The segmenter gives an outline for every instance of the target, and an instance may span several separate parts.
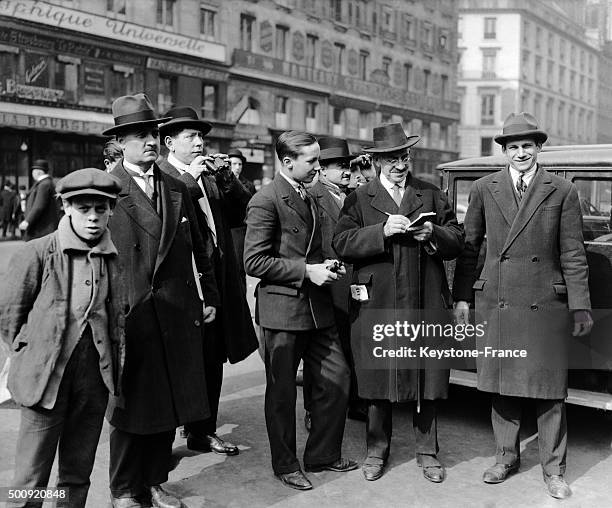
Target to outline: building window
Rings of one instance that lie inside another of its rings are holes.
[[[336,69],[336,73],[341,74],[343,73],[345,53],[345,45],[340,43],[334,43]]]
[[[318,102],[306,101],[306,130],[310,132],[318,132],[317,117]]]
[[[286,60],[287,56],[287,38],[289,30],[288,27],[280,25],[276,25],[275,37],[276,43],[276,58],[283,60]]]
[[[554,124],[553,117],[553,107],[554,103],[553,99],[549,98],[546,103],[546,115],[543,122],[546,125],[552,125]]]
[[[483,49],[483,78],[487,79],[496,78],[496,58],[497,50],[493,49]]]
[[[523,21],[523,44],[528,44],[530,40],[530,25],[527,21]]]
[[[134,92],[134,69],[131,67],[116,64],[112,66],[111,79],[111,101],[119,97],[131,94]],[[165,109],[159,112],[165,112]]]
[[[562,136],[565,131],[564,129],[565,121],[565,104],[564,102],[560,102],[558,109],[557,125],[558,129],[558,133]]]
[[[404,13],[402,18],[403,22],[402,38],[405,40],[415,40],[414,29],[414,19],[411,15]]]
[[[315,67],[316,63],[317,45],[318,41],[318,37],[312,34],[306,34],[306,65],[310,67]]]
[[[369,53],[366,51],[361,50],[359,56],[359,75],[360,79],[365,80],[363,81],[367,80],[368,63],[369,57]]]
[[[484,39],[496,39],[496,18],[492,17],[484,17]]]
[[[18,53],[11,53],[0,51],[0,86],[4,86],[6,84],[6,80],[16,80],[18,67],[18,61],[19,57]]]
[[[374,34],[377,34],[378,25],[378,21],[377,12],[374,10],[372,14],[372,29]]]
[[[216,16],[216,12],[210,9],[202,7],[200,10],[200,33],[205,36],[212,38],[214,38],[216,34],[215,26]]]
[[[369,116],[367,112],[359,111],[359,138],[364,140],[368,139],[369,131]]]
[[[541,50],[542,46],[542,31],[541,27],[536,27],[536,50]]]
[[[174,8],[175,0],[157,0],[157,25],[163,25],[166,27],[173,27],[174,23]]]
[[[77,95],[79,86],[78,80],[80,60],[69,57],[58,55],[55,68],[55,89],[64,90],[64,100],[68,102],[76,103],[78,99]]]
[[[333,121],[332,130],[332,135],[339,137],[343,136],[344,132],[343,117],[343,110],[337,107],[333,107],[333,112],[332,117]]]
[[[177,76],[164,75],[160,74],[158,80],[158,111],[162,114],[173,107],[176,102],[177,92]]]
[[[115,14],[124,15],[126,14],[126,0],[107,0],[107,12],[111,14]]]
[[[447,75],[441,75],[441,98],[444,100],[448,99],[448,83],[449,79]]]
[[[439,148],[442,150],[447,150],[449,147],[449,130],[448,126],[444,125],[440,125],[440,144]]]
[[[459,16],[458,18],[457,29],[458,30],[457,37],[460,41],[463,37],[464,21],[462,16]]]
[[[390,68],[392,63],[392,59],[389,57],[383,57],[382,62],[382,69],[389,77],[390,75]]]
[[[483,94],[481,97],[481,125],[493,125],[495,122],[495,94]]]
[[[549,32],[548,35],[548,49],[547,47],[548,55],[549,57],[553,57],[554,47],[554,37],[553,33]]]
[[[411,63],[405,63],[403,67],[404,69],[404,88],[409,91],[412,87],[411,81],[412,79],[412,70],[413,68]]]
[[[563,39],[560,40],[559,51],[559,55],[561,60],[563,60],[565,59],[566,47],[566,41]]]
[[[548,60],[547,69],[547,85],[549,89],[552,89],[553,85],[554,75],[554,63],[552,60]]]
[[[430,143],[431,127],[429,122],[423,122],[422,125],[421,129],[422,145],[423,146],[427,148],[431,146]]]
[[[523,50],[522,55],[522,78],[525,79],[529,79],[530,56],[530,52],[527,50]]]
[[[287,115],[288,105],[288,97],[284,96],[277,96],[276,99],[275,109],[275,113],[276,127],[279,128],[286,129],[288,125],[288,119]]]
[[[565,79],[566,81],[565,74],[565,66],[560,66],[559,69],[559,91],[564,94],[565,86]]]
[[[535,82],[536,84],[540,84],[542,80],[542,57],[538,55],[536,55],[535,60]]]
[[[253,39],[253,30],[255,19],[253,16],[243,13],[240,17],[240,48],[245,51],[252,51]]]
[[[394,22],[393,24],[394,16],[393,9],[389,6],[382,6],[382,18],[381,27],[383,31],[394,32]]]
[[[425,22],[422,26],[422,39],[421,43],[424,48],[431,51],[433,48],[433,26],[429,22]]]
[[[332,17],[335,21],[340,22],[342,21],[342,0],[331,0],[331,4],[330,6]]]
[[[202,83],[202,102],[201,113],[202,117],[207,118],[217,118],[218,88],[216,84]]]
[[[481,140],[481,156],[489,156],[493,154],[493,138],[489,137],[482,137]]]
[[[428,69],[424,69],[423,72],[423,91],[425,95],[429,95],[430,86],[431,80],[430,81],[431,71]]]

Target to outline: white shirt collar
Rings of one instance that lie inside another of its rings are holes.
[[[300,193],[296,190],[301,187],[304,188],[303,185],[284,173],[281,168],[279,172],[290,184],[298,193]]]
[[[380,181],[384,188],[390,193],[392,193],[392,189],[396,184],[392,182],[390,182],[386,176],[381,172],[380,175]],[[402,181],[398,182],[396,183],[398,184],[400,188],[400,192],[403,192],[405,185],[406,179],[405,177]]]
[[[49,174],[45,173],[43,175],[39,177],[36,181],[39,182],[45,179],[45,178],[49,178],[50,177]]]
[[[189,168],[189,165],[183,163],[175,157],[173,153],[171,152],[170,152],[167,159],[169,163],[182,173],[186,172]]]
[[[153,162],[150,167],[147,171],[143,172],[141,168],[137,165],[130,162],[124,159],[123,162],[124,168],[125,168],[137,173],[142,176],[149,175],[153,175]]]
[[[528,187],[530,184],[538,168],[537,162],[532,168],[527,171],[522,173],[523,177],[523,180]],[[515,169],[511,166],[509,166],[510,175],[513,183],[515,187],[519,177],[520,172]]]

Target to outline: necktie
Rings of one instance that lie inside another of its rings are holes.
[[[516,187],[519,201],[521,200],[527,188],[527,186],[524,180],[523,179],[523,174],[519,173],[518,179],[516,183]]]
[[[145,173],[138,173],[138,172],[126,169],[126,170],[132,177],[136,179],[140,179],[144,184],[144,190],[148,198],[151,200],[153,199],[155,193],[153,175]]]
[[[392,197],[398,207],[401,205],[402,197],[400,191],[400,186],[397,184],[395,184],[392,189]]]
[[[298,184],[297,189],[297,191],[300,196],[304,201],[308,201],[308,200],[305,187],[301,184]]]

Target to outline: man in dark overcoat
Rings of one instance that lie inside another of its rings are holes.
[[[453,288],[456,303],[455,316],[460,323],[467,323],[470,302],[475,298],[477,322],[487,323],[487,332],[477,343],[478,348],[525,350],[526,358],[479,356],[477,361],[478,389],[492,393],[492,422],[496,443],[496,464],[484,472],[483,482],[500,484],[520,467],[519,433],[523,398],[535,399],[537,408],[540,458],[548,491],[555,498],[566,498],[572,493],[563,476],[566,466],[567,432],[564,400],[567,395],[567,348],[571,325],[569,308],[574,324],[573,335],[587,335],[592,325],[588,284],[588,269],[582,234],[582,219],[577,189],[570,181],[551,174],[538,166],[537,156],[548,135],[538,128],[536,119],[528,113],[510,114],[505,121],[502,134],[494,138],[501,147],[509,165],[504,169],[480,179],[473,184],[464,225],[466,236],[465,248],[457,263]],[[486,258],[479,276],[478,255],[486,235],[487,241]]]
[[[199,119],[195,109],[188,107],[176,107],[164,114],[169,120],[160,126],[161,137],[169,151],[168,156],[159,163],[162,171],[181,180],[189,189],[198,219],[199,230],[207,245],[207,250],[213,266],[216,284],[220,297],[213,302],[205,296],[206,306],[214,305],[217,309],[215,320],[206,326],[206,340],[202,343],[205,366],[206,387],[211,416],[204,420],[192,421],[185,425],[188,449],[230,455],[239,454],[238,446],[224,440],[216,434],[218,409],[223,377],[223,365],[228,359],[232,363],[236,363],[248,357],[258,346],[250,311],[246,298],[246,291],[236,258],[232,238],[231,227],[243,223],[246,207],[251,195],[231,172],[229,166],[219,157],[210,157],[205,154],[203,137],[211,130],[211,124]]]
[[[44,236],[56,230],[59,222],[59,208],[55,193],[55,187],[52,179],[49,174],[49,166],[47,161],[43,159],[34,160],[32,167],[32,176],[35,182],[29,190],[27,194],[26,203],[25,218],[19,225],[19,229],[23,232],[25,241]]]
[[[179,507],[181,502],[162,489],[161,484],[167,481],[175,429],[185,423],[209,416],[206,393],[202,386],[204,371],[201,349],[203,323],[211,316],[204,317],[195,271],[205,274],[211,271],[189,192],[183,183],[161,171],[155,163],[159,152],[158,124],[166,119],[158,119],[149,100],[144,94],[119,97],[111,104],[116,126],[102,133],[115,136],[123,152],[123,158],[111,172],[123,185],[109,226],[127,277],[128,304],[126,310],[126,355],[122,398],[111,397],[107,413],[110,424],[110,487],[114,507],[146,506],[147,501],[158,507]]]
[[[312,489],[312,485],[301,469],[296,454],[296,373],[300,359],[304,361],[304,387],[311,395],[310,409],[313,423],[304,451],[305,471],[350,471],[357,467],[356,462],[340,457],[345,422],[349,383],[349,371],[336,330],[331,298],[327,287],[346,272],[341,266],[335,273],[331,268],[334,260],[323,261],[320,226],[315,203],[304,188],[304,183],[311,183],[318,169],[319,145],[312,135],[291,130],[280,135],[276,144],[276,153],[283,167],[275,179],[253,196],[248,207],[244,257],[246,273],[260,279],[256,292],[256,321],[262,327],[266,376],[265,415],[274,472],[285,485],[300,490]]]
[[[424,476],[430,481],[442,482],[446,472],[436,456],[438,450],[435,400],[447,397],[449,370],[405,368],[394,358],[389,358],[384,367],[367,363],[372,349],[372,336],[368,315],[381,309],[394,313],[412,309],[444,310],[451,303],[443,262],[457,257],[463,245],[463,235],[444,193],[434,186],[411,176],[409,169],[410,149],[420,138],[416,136],[407,137],[400,123],[373,128],[374,147],[369,148],[378,177],[359,187],[346,198],[335,232],[333,246],[340,259],[353,264],[353,281],[362,298],[352,301],[354,315],[351,332],[352,351],[355,359],[359,396],[368,400],[367,441],[367,455],[363,468],[365,479],[372,481],[381,477],[389,455],[392,426],[392,402],[419,400],[418,408],[413,412],[413,423],[416,436],[417,464],[423,467]],[[434,212],[434,216],[419,227],[409,229],[410,221],[424,212]],[[390,312],[380,312],[377,317],[384,322]]]

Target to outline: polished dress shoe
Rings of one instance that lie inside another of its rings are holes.
[[[218,454],[222,454],[230,456],[237,455],[239,454],[239,450],[237,446],[231,443],[227,442],[220,438],[215,434],[203,436],[196,436],[190,433],[187,438],[187,448],[195,451],[208,452],[212,451]]]
[[[320,472],[324,471],[345,472],[351,471],[357,469],[358,465],[357,463],[349,459],[343,458],[339,458],[339,459],[329,464],[322,465],[310,466],[306,465],[304,469],[308,472]]]
[[[163,489],[159,484],[155,486],[151,486],[149,489],[151,497],[151,503],[153,507],[162,508],[180,508],[183,506],[180,500],[174,496]]]
[[[445,479],[445,469],[435,455],[417,454],[416,460],[419,467],[422,467],[423,471],[423,476],[428,480],[435,483],[442,483]]]
[[[494,484],[501,483],[506,480],[508,476],[518,471],[520,466],[520,462],[518,460],[511,464],[507,464],[497,463],[493,466],[489,468],[484,472],[483,476],[483,480],[485,483]]]
[[[364,477],[367,481],[375,481],[383,476],[384,468],[384,464],[370,464],[364,463],[362,466],[362,470]]]
[[[289,473],[285,473],[277,474],[277,476],[281,481],[282,483],[291,488],[298,490],[309,490],[313,488],[311,483],[301,470],[299,470]]]
[[[310,432],[312,425],[311,415],[310,411],[305,411],[304,418],[304,425],[307,432]]]
[[[562,475],[550,475],[544,474],[544,479],[547,489],[548,493],[553,497],[559,499],[563,499],[567,498],[571,496],[572,492],[568,484]]]
[[[112,508],[141,508],[148,505],[143,504],[138,498],[130,497],[121,497],[119,498],[111,497],[111,502]]]

